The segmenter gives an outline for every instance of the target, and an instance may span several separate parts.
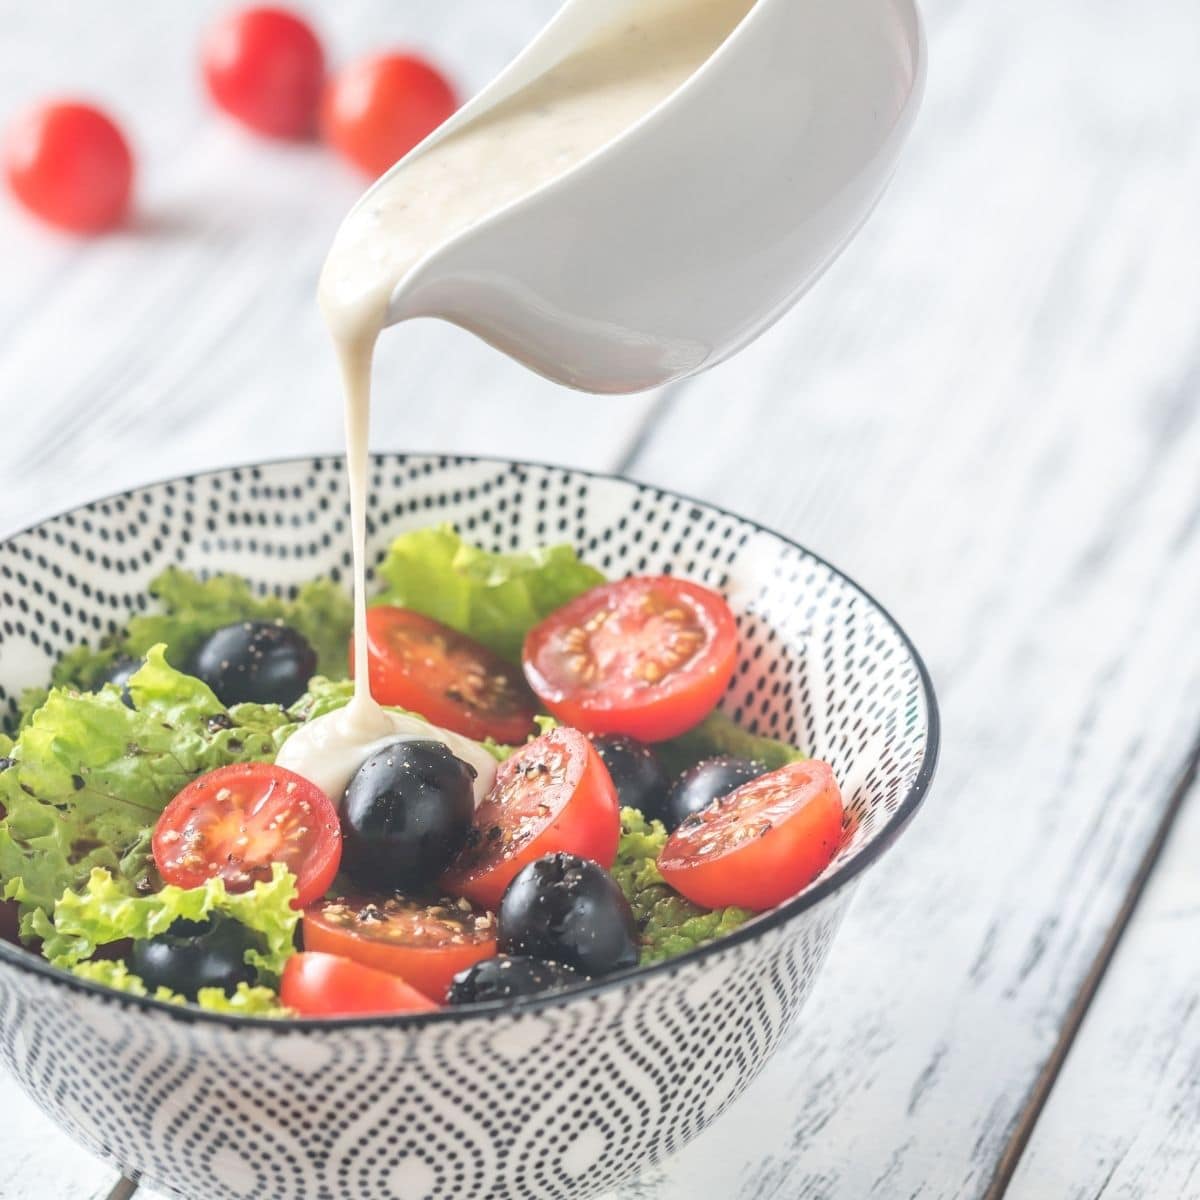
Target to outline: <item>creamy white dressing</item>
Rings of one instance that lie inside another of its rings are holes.
[[[347,218],[340,228],[322,272],[318,297],[338,353],[345,394],[345,427],[351,515],[355,608],[355,695],[348,707],[308,723],[287,741],[276,761],[313,781],[337,802],[355,771],[380,746],[401,737],[436,737],[476,769],[476,802],[494,782],[496,761],[476,743],[427,724],[383,710],[371,697],[367,665],[365,565],[365,521],[371,374],[375,343],[385,323],[393,293],[420,260],[475,223],[559,177],[623,133],[678,89],[716,50],[753,6],[754,0],[646,0],[636,18],[601,32],[587,45],[507,99],[434,144],[377,187]]]
[[[390,711],[373,705],[370,716],[383,719],[365,721],[351,713],[349,707],[304,724],[287,741],[277,754],[276,763],[312,781],[328,796],[339,802],[353,776],[366,760],[382,749],[399,741],[428,740],[440,741],[475,771],[474,792],[476,804],[480,803],[494,782],[497,764],[495,758],[478,743],[471,739],[433,725],[412,715]]]

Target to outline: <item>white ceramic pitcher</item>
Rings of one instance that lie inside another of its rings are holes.
[[[819,277],[862,225],[883,192],[918,107],[924,78],[925,44],[914,0],[760,0],[711,59],[660,107],[568,173],[467,229],[422,260],[393,292],[388,323],[426,315],[463,326],[534,370],[568,386],[603,394],[639,391],[704,370],[736,352],[780,317]],[[641,0],[569,0],[544,31],[503,73],[411,154],[420,155],[437,141],[554,66]]]

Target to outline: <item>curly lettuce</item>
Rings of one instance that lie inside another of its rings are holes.
[[[605,581],[600,571],[580,561],[571,545],[559,545],[517,554],[496,554],[468,544],[447,524],[403,534],[395,540],[375,572],[384,589],[371,602],[399,605],[416,610],[478,640],[506,659],[517,661],[526,632],[546,616],[580,594]]]
[[[81,645],[64,655],[52,672],[52,685],[90,691],[100,687],[113,663],[122,658],[142,659],[154,645],[165,644],[171,662],[182,667],[207,635],[226,625],[245,620],[279,620],[301,632],[318,654],[318,671],[330,675],[346,674],[346,649],[352,625],[352,604],[349,594],[330,579],[320,579],[301,585],[293,599],[258,595],[245,578],[221,573],[205,579],[178,567],[169,567],[150,583],[147,590],[162,611],[134,614],[125,630],[106,638],[97,646]],[[26,713],[40,701],[39,693],[33,692],[21,704]]]
[[[249,985],[242,982],[231,995],[216,987],[199,989],[195,1004],[206,1010],[246,1016],[282,1017],[291,1015],[291,1011],[282,1006],[275,991],[262,985]],[[152,995],[142,979],[130,971],[125,963],[118,960],[84,961],[71,969],[77,976],[132,995],[143,996]],[[164,987],[159,987],[152,994],[154,999],[180,1005],[188,1003],[186,998]]]
[[[204,683],[171,667],[161,645],[149,648],[146,662],[128,683],[135,707],[124,705],[119,687],[108,685],[93,694],[55,687],[8,748],[0,783],[0,897],[19,902],[23,938],[35,937],[34,916],[40,911],[46,921],[64,890],[85,884],[94,868],[110,872],[131,893],[155,886],[148,833],[160,812],[179,790],[198,775],[229,763],[273,760],[278,747],[295,726],[294,719],[277,706],[239,705],[227,711]]]
[[[617,859],[611,872],[632,907],[641,938],[640,962],[645,964],[673,957],[737,928],[753,915],[749,910],[733,907],[708,911],[694,904],[672,890],[663,879],[655,863],[669,836],[660,821],[648,821],[637,809],[625,808],[621,810],[621,831]]]
[[[295,930],[301,913],[292,906],[297,895],[295,879],[283,864],[274,863],[270,881],[257,881],[249,891],[230,894],[221,878],[213,878],[196,887],[187,889],[169,885],[150,895],[130,895],[126,888],[106,870],[94,869],[82,889],[65,891],[55,904],[51,920],[39,914],[38,931],[43,938],[42,954],[55,965],[69,969],[91,958],[99,947],[126,940],[146,940],[166,932],[178,920],[201,922],[218,913],[228,916],[260,936],[261,946],[246,950],[246,963],[255,968],[261,984],[275,984],[294,949]]]

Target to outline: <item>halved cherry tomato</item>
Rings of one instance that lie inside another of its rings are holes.
[[[536,703],[518,669],[467,636],[411,610],[386,605],[369,608],[367,618],[370,683],[373,696],[379,703],[406,708],[445,728],[479,741],[489,737],[506,744],[521,744],[532,731]]]
[[[790,764],[752,780],[688,818],[671,834],[657,862],[664,879],[685,897],[702,906],[716,908],[734,905],[757,911],[769,909],[798,893],[829,865],[843,837],[843,803],[831,767],[815,759]]]
[[[133,157],[122,131],[105,113],[85,103],[63,101],[38,106],[21,115],[7,132],[4,156],[6,176],[15,195],[31,211],[49,223],[77,233],[96,233],[119,225],[129,206],[133,175]]]
[[[325,893],[334,879],[341,857],[341,833],[338,815],[332,803],[319,788],[299,775],[270,763],[233,764],[210,772],[194,780],[169,803],[157,821],[152,838],[152,855],[165,882],[186,888],[198,886],[211,877],[221,877],[230,893],[248,891],[256,881],[271,879],[273,862],[282,863],[296,876],[298,895],[293,907],[305,907]]]
[[[349,896],[317,903],[306,911],[303,921],[304,949],[339,955],[399,976],[434,1001],[443,1002],[454,975],[497,953],[497,925],[494,913],[474,909],[469,901],[445,899],[433,905],[399,896],[376,898]]]
[[[221,108],[257,133],[276,138],[302,138],[314,135],[325,73],[323,49],[311,26],[299,16],[282,8],[257,7],[231,12],[218,19],[205,36],[202,53],[202,69],[210,94]]]
[[[500,765],[493,788],[477,809],[466,847],[442,878],[441,887],[446,893],[464,896],[483,908],[496,909],[509,883],[525,865],[547,854],[564,851],[592,860],[609,869],[615,860],[620,830],[618,797],[607,770],[586,736],[574,729],[556,728],[527,744]]]
[[[392,1013],[432,1011],[440,1006],[396,975],[327,953],[303,952],[289,958],[281,975],[280,996],[282,1004],[303,1016],[326,1017],[358,1015],[384,1015]]]
[[[454,113],[458,104],[454,89],[439,70],[420,57],[403,53],[374,55],[353,64],[340,73],[326,89],[321,108],[321,124],[325,139],[354,165],[373,177],[383,173]]]
[[[593,588],[550,615],[527,634],[523,654],[524,670],[531,687],[553,715],[566,724],[597,734],[622,733],[647,742],[674,737],[694,726],[712,710],[731,679],[736,660],[737,636],[734,615],[720,595],[700,585],[671,577],[634,577]]]

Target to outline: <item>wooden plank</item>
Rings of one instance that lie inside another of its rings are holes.
[[[410,369],[427,404],[407,422],[392,408],[378,441],[469,450],[485,432],[491,448],[597,464],[625,456],[638,474],[750,511],[804,538],[879,591],[930,654],[947,712],[946,760],[927,814],[866,882],[796,1039],[711,1135],[621,1200],[982,1195],[1124,892],[1196,726],[1196,521],[1195,321],[1200,281],[1188,256],[1200,167],[1200,87],[1191,69],[1194,13],[1187,0],[1157,0],[1144,21],[1078,0],[1023,10],[940,1],[928,4],[934,67],[926,113],[896,187],[863,237],[801,312],[735,362],[673,396],[660,427],[638,443],[638,418],[528,386],[453,332],[396,334],[384,372],[397,393]],[[38,414],[1,451],[14,517],[122,482],[225,459],[335,444],[330,372],[317,327],[298,315],[322,246],[307,231],[334,220],[354,186],[334,202],[326,164],[306,152],[276,152],[286,186],[261,171],[263,149],[211,128],[197,106],[194,138],[181,138],[164,100],[154,136],[180,160],[146,181],[158,247],[27,248],[0,302],[0,362],[7,403],[38,397]],[[464,63],[508,33],[512,5],[443,11],[431,20],[481,22]],[[0,55],[27,79],[46,27],[27,5]],[[158,96],[177,95],[182,71],[129,54]],[[347,51],[363,12],[386,13],[384,5],[326,8]],[[46,329],[90,329],[71,362]],[[192,46],[173,7],[156,43]],[[80,11],[81,43],[95,56],[101,16]],[[212,255],[247,263],[230,279],[203,275]],[[253,192],[245,219],[229,204],[229,179]],[[261,284],[265,267],[286,261],[280,295]],[[4,214],[0,234],[7,246],[29,235]],[[170,353],[145,353],[155,328],[169,332]],[[125,261],[129,285],[114,302],[111,282]],[[251,391],[233,390],[237,369],[249,371]],[[126,0],[126,29],[146,18]]]
[[[1200,917],[1200,878],[1194,866],[1200,853],[1200,787],[1193,787],[1158,867],[1133,916],[1015,1174],[1008,1194],[1011,1200],[1035,1200],[1049,1195],[1067,1200],[1109,1200],[1116,1197],[1185,1197],[1200,1194],[1200,1126],[1197,1095],[1197,1055],[1200,1044],[1200,962],[1195,953],[1197,921]]]
[[[903,620],[930,661],[944,707],[944,762],[927,810],[896,850],[866,881],[794,1042],[716,1131],[636,1195],[678,1200],[697,1191],[734,1200],[877,1196],[984,1196],[1135,874],[1197,732],[1200,659],[1194,616],[1200,609],[1200,423],[1196,401],[1200,283],[1189,241],[1200,178],[1200,83],[1187,65],[1196,47],[1195,9],[1181,0],[1155,3],[1153,20],[1130,22],[1115,9],[1069,0],[1036,9],[929,3],[932,72],[927,107],[891,196],[809,303],[739,359],[678,393],[629,466],[634,474],[744,510],[796,535],[860,577]]]

